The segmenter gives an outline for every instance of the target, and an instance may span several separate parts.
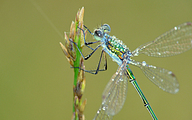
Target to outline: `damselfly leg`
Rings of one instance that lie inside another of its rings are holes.
[[[86,56],[82,53],[77,44],[78,43],[76,43],[69,39],[70,42],[74,43],[76,47],[84,59],[84,60],[88,60],[93,54],[94,53],[98,50],[99,47],[100,48],[102,44],[100,43],[98,42],[101,42],[99,41],[91,42],[87,42],[85,39],[85,31],[82,29],[78,27],[78,29],[80,29],[83,33],[84,42],[85,46],[91,50],[91,52],[87,55]],[[102,50],[99,60],[98,64],[96,68],[97,69],[86,70],[85,68],[85,70],[81,68],[77,67],[72,67],[74,68],[78,68],[85,71],[86,72],[93,74],[97,74],[99,71],[103,71],[107,70],[107,61],[106,54],[104,50]],[[89,46],[97,43],[99,43],[97,46],[96,47],[96,48],[93,48]],[[84,26],[88,31],[92,36],[94,34],[92,33],[91,32],[84,24]],[[102,62],[104,62],[102,66],[101,65]]]

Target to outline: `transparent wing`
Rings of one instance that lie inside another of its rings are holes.
[[[175,75],[170,71],[163,68],[158,67],[151,65],[146,64],[146,63],[144,60],[141,64],[140,62],[135,62],[134,66],[135,65],[136,65],[141,68],[141,69],[145,75],[146,75],[149,80],[150,80],[156,85],[163,90],[170,93],[174,94],[178,92],[179,90],[179,84],[177,80]]]
[[[119,112],[122,108],[124,104],[126,98],[127,92],[128,82],[127,78],[128,79],[126,72],[126,62],[124,62],[117,70],[117,71],[112,77],[105,88],[105,89],[102,95],[102,105],[104,110],[105,108],[105,113],[108,115],[113,116]]]
[[[112,120],[113,116],[109,115],[107,115],[105,110],[102,105],[99,110],[98,110],[94,119],[92,120]]]
[[[134,51],[132,52],[133,54],[133,56],[137,56],[140,54],[145,54],[149,56],[160,57],[166,57],[176,55],[184,52],[192,48],[192,23],[188,22],[189,23],[184,23],[176,27],[175,27],[169,31],[163,34],[157,38],[155,40],[148,43],[144,44],[139,47]]]

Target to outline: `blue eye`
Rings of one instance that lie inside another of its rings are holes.
[[[108,24],[104,24],[103,26],[102,24],[102,29],[103,27],[104,32],[109,33],[111,30],[110,26]]]

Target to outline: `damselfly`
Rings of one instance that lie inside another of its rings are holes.
[[[142,45],[132,52],[129,50],[130,49],[114,36],[110,36],[109,34],[111,30],[110,26],[107,24],[101,25],[101,27],[97,29],[96,28],[92,34],[88,28],[84,26],[94,37],[98,41],[92,42],[86,42],[84,38],[85,45],[93,51],[87,56],[85,56],[80,52],[84,59],[90,58],[93,54],[99,47],[103,47],[101,54],[99,63],[97,69],[94,71],[86,71],[91,73],[96,74],[100,71],[100,66],[101,58],[104,57],[106,62],[105,52],[109,54],[109,55],[119,66],[116,73],[112,77],[106,87],[103,93],[102,98],[102,104],[101,108],[104,113],[100,114],[99,111],[95,118],[96,119],[103,119],[103,117],[107,116],[111,117],[118,113],[122,108],[124,104],[126,98],[127,92],[128,81],[131,82],[141,98],[145,106],[151,115],[153,119],[158,120],[150,105],[140,88],[128,64],[134,65],[139,67],[148,78],[150,80],[156,85],[163,90],[170,93],[174,94],[179,91],[179,84],[174,74],[170,71],[163,68],[157,67],[152,65],[148,65],[145,61],[141,62],[136,61],[130,58],[140,54],[144,54],[149,56],[158,57],[167,57],[179,54],[184,52],[192,48],[192,23],[188,22],[175,27],[169,31],[163,34],[154,40],[146,44]],[[95,49],[94,49],[88,45],[99,43]],[[107,65],[105,62],[105,66],[103,70],[107,70]],[[81,29],[83,32],[85,30]]]

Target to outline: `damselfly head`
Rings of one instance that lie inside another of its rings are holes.
[[[105,33],[107,33],[108,34],[111,30],[110,26],[108,24],[104,24],[99,28],[94,30],[94,31],[93,35],[95,39],[99,41],[100,40],[102,39]]]

